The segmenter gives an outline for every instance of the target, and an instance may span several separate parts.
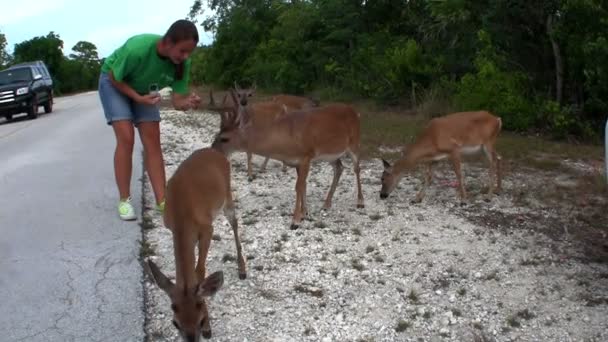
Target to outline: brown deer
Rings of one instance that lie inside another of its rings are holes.
[[[357,183],[357,208],[364,208],[364,203],[360,180],[360,124],[359,115],[351,106],[343,104],[334,104],[321,107],[289,112],[277,118],[268,125],[260,127],[252,124],[252,117],[249,106],[238,105],[236,111],[231,108],[221,111],[225,123],[216,137],[212,146],[228,155],[235,151],[246,151],[278,160],[296,168],[297,173],[296,190],[296,202],[291,226],[292,230],[298,227],[303,217],[307,215],[306,194],[306,182],[312,161],[326,161],[332,164],[334,171],[334,176],[323,207],[327,211],[331,206],[332,198],[343,169],[340,158],[348,153],[352,160]],[[233,101],[237,103],[235,92],[230,91]]]
[[[461,155],[475,154],[483,151],[488,158],[490,166],[489,195],[494,193],[494,175],[496,175],[497,186],[495,190],[500,191],[501,183],[500,157],[497,153],[495,147],[496,141],[501,129],[502,124],[501,119],[486,111],[477,111],[475,112],[462,112],[454,113],[441,117],[432,119],[412,143],[404,149],[402,157],[393,165],[383,159],[384,172],[381,177],[381,184],[380,197],[385,200],[395,188],[407,171],[411,171],[419,163],[426,164],[426,172],[421,190],[417,193],[415,201],[419,202],[423,199],[426,190],[432,179],[432,162],[448,158],[451,162],[459,184],[459,193],[462,201],[466,200],[467,195],[465,191],[461,168]]]
[[[204,298],[213,295],[223,285],[223,274],[220,270],[205,278],[206,268],[205,264],[213,232],[213,222],[222,210],[232,227],[236,244],[239,278],[244,280],[247,275],[245,262],[238,233],[238,225],[231,193],[230,176],[230,165],[225,155],[211,148],[204,148],[194,152],[180,164],[167,183],[166,198],[166,205],[163,218],[165,226],[172,231],[176,277],[175,284],[164,275],[153,261],[149,260],[144,266],[156,284],[170,297],[173,314],[173,323],[185,341],[199,341],[201,333],[204,338],[211,338],[210,320]],[[198,246],[198,259],[195,266],[195,246]]]
[[[240,104],[244,106],[248,105],[252,109],[250,110],[252,124],[258,126],[268,125],[278,117],[286,113],[287,107],[277,102],[271,101],[267,101],[254,103],[250,103],[242,101],[238,91],[236,93]],[[228,98],[226,93],[221,103],[220,108],[230,108],[231,111],[236,111],[237,107],[237,102],[235,102],[230,98]],[[248,180],[251,182],[254,178],[252,168],[252,153],[247,150],[247,170]],[[210,106],[207,108],[216,108],[212,90],[210,93]],[[221,120],[220,129],[226,125],[230,124],[225,121],[225,116],[221,116]],[[264,171],[268,162],[269,158],[266,156],[260,171]],[[286,172],[286,165],[283,163],[283,172]]]
[[[310,98],[301,96],[297,96],[288,94],[279,94],[271,97],[271,101],[277,102],[286,106],[288,111],[297,110],[308,109],[319,106],[319,102]]]

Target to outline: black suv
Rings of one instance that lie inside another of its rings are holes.
[[[44,62],[40,61],[33,61],[35,62],[22,63],[14,65],[0,72],[0,117],[4,116],[7,120],[11,120],[15,114],[23,113],[27,113],[29,118],[34,119],[38,116],[38,107],[42,105],[46,113],[52,112],[53,98],[53,81]]]

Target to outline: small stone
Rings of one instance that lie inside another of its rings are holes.
[[[450,330],[446,328],[441,328],[439,332],[441,333],[439,334],[446,336],[450,334]]]
[[[331,338],[327,336],[326,338],[325,336],[322,340],[322,342],[330,342],[332,341]]]
[[[453,303],[457,300],[456,299],[455,295],[451,295],[449,298],[449,302],[452,303]]]
[[[590,318],[587,316],[586,315],[583,319],[583,321],[587,323],[590,322]]]
[[[438,295],[442,295],[442,291],[440,290],[436,290],[435,294],[436,293]]]
[[[336,317],[336,321],[338,322],[342,322],[344,319],[344,317],[343,313],[339,313]]]
[[[479,272],[476,272],[474,275],[475,278],[480,279],[482,276],[483,275]]]

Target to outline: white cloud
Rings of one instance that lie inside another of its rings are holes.
[[[5,0],[7,1],[2,1],[0,15],[0,24],[5,25],[14,24],[22,21],[25,19],[52,12],[62,8],[70,1],[68,0],[54,0],[50,1],[30,0],[21,0],[17,1]]]

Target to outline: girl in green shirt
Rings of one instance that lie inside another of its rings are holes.
[[[170,85],[172,89],[172,104],[176,110],[186,110],[198,107],[201,99],[194,94],[189,94],[189,75],[191,67],[190,55],[198,44],[199,38],[197,28],[191,21],[179,20],[172,24],[164,36],[153,34],[142,34],[131,37],[108,57],[102,66],[99,81],[99,94],[107,124],[113,127],[117,142],[114,157],[115,176],[120,196],[118,207],[119,216],[124,220],[133,220],[137,217],[131,203],[130,192],[130,185],[132,170],[132,157],[134,141],[134,127],[137,127],[144,149],[144,161],[154,192],[158,210],[162,212],[164,208],[165,170],[160,143],[160,114],[158,106],[160,99],[159,90]]]

